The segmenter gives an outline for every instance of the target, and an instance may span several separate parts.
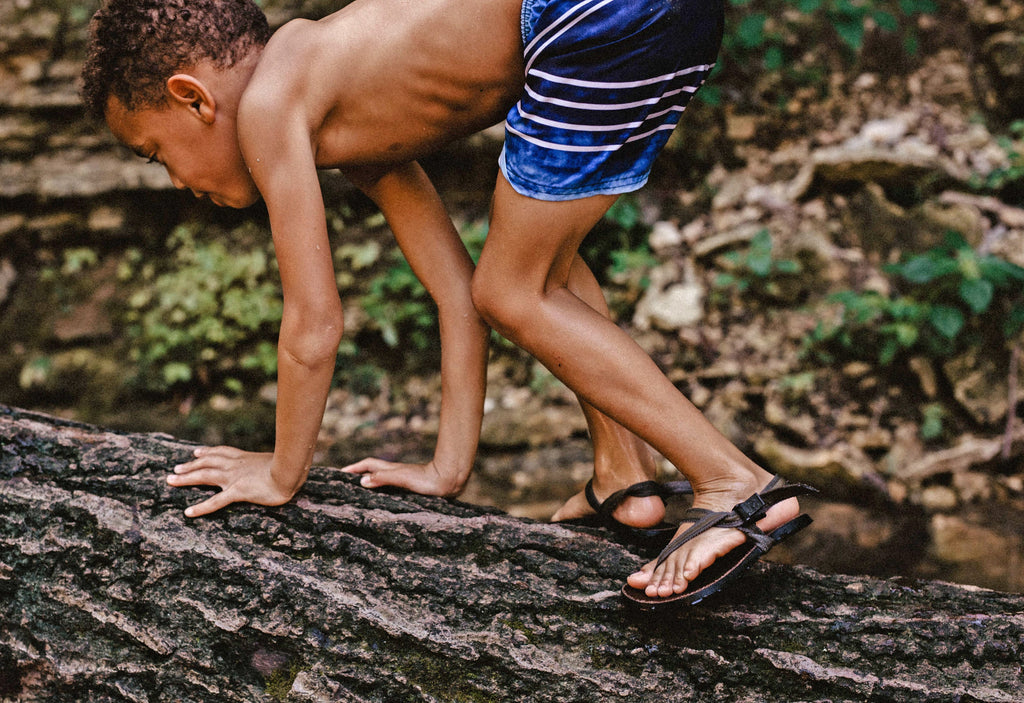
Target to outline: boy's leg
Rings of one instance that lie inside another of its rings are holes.
[[[596,497],[602,502],[613,493],[637,483],[653,480],[656,476],[657,466],[646,443],[579,397],[579,401],[587,422],[594,449],[594,465],[593,490]],[[611,319],[611,314],[599,284],[587,264],[577,254],[571,264],[567,286],[574,295],[605,317]],[[658,497],[632,497],[625,500],[614,512],[614,518],[621,523],[636,527],[647,527],[661,523],[665,514],[664,502]],[[575,495],[552,516],[553,521],[565,520],[590,515],[595,511],[581,492]]]
[[[473,280],[474,301],[484,318],[506,337],[528,350],[580,397],[657,449],[693,483],[695,507],[726,511],[766,485],[771,476],[720,434],[666,377],[652,360],[627,334],[569,290],[570,273],[581,241],[616,198],[604,195],[562,202],[540,201],[517,194],[501,176],[495,191],[491,228]],[[655,597],[685,591],[686,585],[714,560],[744,542],[744,535],[733,529],[712,529],[680,548],[656,571],[652,563],[630,578],[630,583]],[[794,498],[773,506],[758,526],[767,531],[796,516],[800,507]]]

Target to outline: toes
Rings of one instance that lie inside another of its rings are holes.
[[[644,590],[648,596],[661,598],[684,592],[689,582],[683,575],[679,568],[679,560],[670,557],[651,574]]]
[[[634,588],[641,589],[645,589],[651,581],[651,574],[653,570],[654,562],[651,562],[643,567],[638,571],[632,574],[627,577],[627,583]]]

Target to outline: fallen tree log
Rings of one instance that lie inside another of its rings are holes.
[[[206,519],[187,520],[182,511],[196,491],[169,489],[164,480],[169,467],[186,457],[192,446],[164,435],[119,433],[0,405],[0,701],[415,701],[1023,701],[1024,596],[946,584],[825,575],[800,567],[759,564],[736,587],[693,608],[664,613],[635,610],[619,598],[619,584],[642,560],[599,533],[528,521],[447,500],[365,490],[339,471],[318,467],[295,502],[279,508],[234,506]]]

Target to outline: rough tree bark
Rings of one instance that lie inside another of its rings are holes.
[[[368,491],[340,472],[318,467],[296,501],[280,508],[233,507],[207,519],[186,520],[181,511],[196,493],[169,489],[163,480],[169,466],[186,456],[190,445],[163,435],[117,433],[0,405],[0,700],[7,701],[474,701],[1021,701],[1024,597],[946,584],[823,575],[801,567],[758,564],[739,586],[692,609],[653,614],[629,608],[618,596],[619,585],[641,558],[596,533],[527,521],[445,500]]]

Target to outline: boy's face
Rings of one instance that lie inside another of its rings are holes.
[[[117,97],[110,97],[105,118],[115,137],[139,156],[163,164],[175,188],[191,190],[197,198],[207,197],[218,206],[241,208],[254,204],[260,196],[241,155],[234,123],[224,118],[205,122],[187,106],[171,101],[157,106],[128,110]]]

